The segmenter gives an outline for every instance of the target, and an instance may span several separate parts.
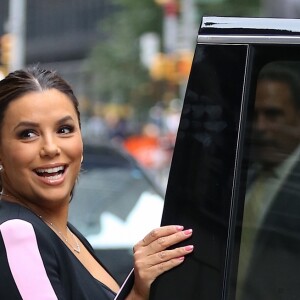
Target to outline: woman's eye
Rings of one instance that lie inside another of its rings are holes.
[[[35,138],[37,136],[37,132],[36,134],[33,130],[24,130],[18,134],[19,138],[24,139],[28,139]]]
[[[63,134],[68,134],[73,132],[74,131],[74,127],[72,126],[61,126],[63,127],[59,128],[58,133]]]

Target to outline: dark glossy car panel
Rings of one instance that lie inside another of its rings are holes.
[[[175,286],[181,286],[180,289],[170,290],[163,280],[169,280],[168,276],[161,277],[158,292],[160,296],[156,299],[161,299],[169,295],[171,299],[184,299],[191,299],[197,295],[199,299],[205,295],[219,295],[222,288],[222,280],[227,241],[227,230],[229,221],[231,196],[234,174],[234,165],[237,148],[238,133],[243,87],[247,48],[243,45],[238,47],[229,45],[220,46],[210,45],[196,48],[192,71],[187,88],[184,105],[180,122],[166,196],[164,214],[162,224],[182,224],[186,227],[194,230],[193,238],[189,243],[195,244],[195,251],[185,262],[182,266],[170,273]],[[182,273],[193,274],[182,287]],[[230,83],[223,78],[231,78]],[[198,280],[205,275],[205,280]],[[197,285],[197,291],[193,288]]]
[[[253,126],[255,117],[254,110],[258,77],[265,67],[273,63],[291,66],[300,74],[300,20],[225,18],[205,17],[200,28],[194,59],[186,91],[169,178],[162,220],[162,224],[181,224],[194,230],[193,238],[183,244],[195,244],[195,250],[179,267],[163,275],[156,280],[151,291],[151,299],[199,299],[203,300],[226,299],[300,299],[300,290],[296,281],[300,274],[300,238],[297,233],[300,217],[300,211],[295,201],[286,203],[281,209],[285,212],[285,206],[291,206],[295,213],[282,216],[277,214],[274,222],[276,233],[284,237],[269,253],[265,270],[263,262],[258,272],[252,274],[249,280],[253,284],[249,293],[242,296],[236,296],[237,279],[245,198],[249,176],[250,166],[255,158],[251,157]],[[263,228],[266,239],[276,243],[276,239],[265,234],[273,231],[269,228]],[[282,223],[295,228],[289,232],[278,226]],[[289,187],[289,193],[295,193],[300,198],[297,188]]]

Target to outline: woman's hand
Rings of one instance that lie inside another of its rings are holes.
[[[141,241],[136,244],[133,249],[134,253],[134,266],[135,282],[132,291],[127,299],[148,299],[151,285],[156,278],[163,273],[181,264],[184,260],[184,256],[192,252],[193,250],[193,245],[191,245],[180,247],[170,250],[166,250],[167,248],[180,242],[192,236],[192,229],[183,230],[183,226],[171,225],[173,226],[166,226],[158,228],[152,231]]]

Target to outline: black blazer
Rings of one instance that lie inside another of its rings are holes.
[[[1,271],[0,288],[0,299],[19,300],[19,299],[32,300],[50,300],[54,299],[65,300],[83,300],[88,299],[93,300],[98,299],[109,300],[114,299],[115,295],[110,289],[100,282],[95,279],[84,267],[72,252],[52,230],[37,216],[29,210],[24,207],[17,204],[4,201],[0,201],[0,267]],[[88,250],[100,264],[100,262],[94,253],[92,248],[85,238],[69,223],[70,229],[80,240]]]

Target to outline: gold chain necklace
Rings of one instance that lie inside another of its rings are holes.
[[[69,232],[72,237],[72,238],[74,241],[76,246],[74,247],[60,230],[51,222],[47,220],[40,215],[36,213],[29,207],[23,203],[23,202],[11,195],[6,194],[2,192],[0,194],[0,198],[1,200],[3,195],[4,196],[17,202],[23,204],[28,209],[41,219],[42,221],[50,226],[56,234],[58,234],[63,240],[67,244],[77,253],[79,254],[81,251],[80,246],[72,231],[70,230],[68,226],[66,226],[67,231]]]
[[[80,246],[72,231],[70,230],[68,226],[66,226],[67,231],[69,232],[76,245],[76,247],[74,247],[60,230],[51,222],[45,219],[40,215],[38,215],[40,218],[42,220],[53,228],[56,233],[62,237],[62,238],[75,252],[80,253],[81,251]]]

